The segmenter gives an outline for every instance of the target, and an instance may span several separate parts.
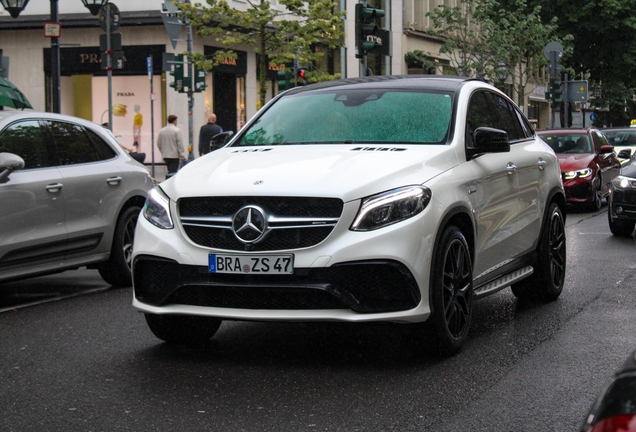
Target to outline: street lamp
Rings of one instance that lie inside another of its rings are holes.
[[[503,84],[505,82],[509,75],[508,68],[505,62],[501,61],[500,61],[496,67],[495,70],[495,74],[499,82]]]
[[[52,87],[52,111],[59,114],[61,110],[60,103],[60,49],[58,37],[51,37],[51,65]],[[17,18],[27,5],[29,0],[0,0],[0,4],[8,11],[13,18]],[[108,2],[108,0],[81,0],[85,7],[87,7],[93,15],[97,15],[100,8]],[[58,23],[58,0],[50,0],[50,22]]]

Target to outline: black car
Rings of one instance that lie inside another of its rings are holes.
[[[633,352],[621,368],[615,375],[610,384],[595,402],[585,419],[584,423],[581,428],[581,432],[636,432],[636,352]]]
[[[636,223],[636,153],[630,159],[627,165],[623,166],[619,176],[612,180],[610,187],[610,192],[608,198],[608,221],[611,232],[616,236],[630,237],[634,230]]]

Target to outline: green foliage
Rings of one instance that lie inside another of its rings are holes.
[[[604,97],[600,102],[612,111],[611,118],[618,119],[625,115],[625,109],[630,107],[632,98],[636,84],[636,14],[636,0],[602,0],[582,2],[574,2],[567,0],[529,0],[530,4],[543,6],[541,14],[544,18],[554,16],[559,16],[559,36],[572,35],[572,52],[564,61],[564,66],[568,66],[575,74],[589,74],[589,80],[602,83]]]
[[[405,54],[404,58],[408,65],[411,66],[421,68],[427,71],[434,69],[437,65],[432,61],[430,60],[431,56],[431,53],[419,50],[413,50],[415,51],[410,51]]]
[[[233,9],[226,0],[207,0],[205,5],[199,4],[178,3],[181,13],[196,30],[201,37],[212,38],[225,49],[216,53],[215,58],[209,59],[200,54],[193,55],[196,66],[208,70],[236,53],[232,50],[251,45],[259,57],[260,104],[264,106],[266,93],[267,60],[276,64],[292,64],[295,60],[301,65],[313,65],[325,54],[315,47],[319,45],[334,49],[344,46],[344,12],[335,12],[338,4],[332,0],[279,0],[279,4],[286,7],[285,12],[272,8],[268,0],[256,0],[247,2],[245,10]],[[319,70],[312,70],[308,82],[316,82],[336,78]]]
[[[526,0],[461,0],[457,7],[440,6],[427,14],[432,19],[434,27],[433,34],[442,38],[444,42],[440,52],[448,55],[452,64],[456,67],[461,75],[472,76],[495,81],[495,67],[502,61],[507,65],[510,78],[517,92],[520,101],[524,100],[526,85],[531,77],[547,62],[543,54],[543,50],[546,44],[553,40],[557,27],[556,18],[543,22],[540,5],[529,9]]]

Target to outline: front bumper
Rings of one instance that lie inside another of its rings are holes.
[[[134,264],[134,296],[137,301],[154,306],[180,305],[219,308],[258,310],[324,310],[345,309],[360,313],[382,313],[413,309],[418,305],[421,299],[418,287],[411,273],[400,263],[389,261],[379,261],[343,263],[326,268],[305,269],[296,268],[293,275],[254,275],[209,273],[205,266],[181,265],[174,261],[146,255],[136,257]]]
[[[636,220],[636,189],[623,189],[612,186],[610,192],[608,199],[609,206],[608,211],[611,212],[612,219],[619,220]]]
[[[580,179],[564,180],[563,184],[566,195],[566,199],[568,203],[573,204],[592,203],[595,199],[592,183],[593,176],[588,179]]]

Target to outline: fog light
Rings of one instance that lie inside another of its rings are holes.
[[[615,209],[616,214],[622,214],[624,210],[623,209],[621,206],[616,206]]]

